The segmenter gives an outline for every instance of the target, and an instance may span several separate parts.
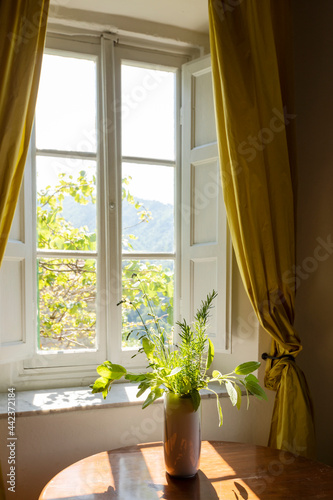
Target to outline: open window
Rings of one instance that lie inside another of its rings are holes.
[[[183,316],[191,320],[198,305],[213,288],[219,293],[209,331],[218,352],[230,353],[230,249],[220,181],[209,56],[189,63],[187,55],[125,46],[106,35],[91,42],[77,40],[73,37],[49,37],[45,51],[34,127],[22,191],[4,261],[0,273],[1,363],[26,359],[18,364],[17,387],[45,387],[49,384],[68,385],[86,385],[94,378],[96,365],[107,358],[135,369],[145,362],[139,356],[133,357],[139,347],[138,318],[127,304],[117,305],[124,296],[133,301],[140,297],[140,286],[148,290],[169,335],[174,335],[174,323]],[[149,311],[143,303],[140,314],[149,321]]]

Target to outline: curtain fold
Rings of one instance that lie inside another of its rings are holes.
[[[44,45],[48,10],[50,0],[17,0],[13,1],[5,0],[0,3],[0,148],[0,266],[2,261],[14,214],[22,181],[33,121]]]
[[[295,280],[293,271],[295,263],[295,147],[293,128],[295,116],[292,111],[292,93],[290,86],[292,63],[287,41],[290,34],[290,22],[289,1],[282,2],[250,0],[235,2],[223,0],[209,0],[210,39],[219,151],[224,198],[233,245],[243,282],[259,321],[272,338],[271,357],[289,356],[267,362],[265,380],[266,388],[277,390],[268,445],[310,457],[315,455],[315,446],[312,403],[304,375],[294,359],[303,347],[294,326]]]

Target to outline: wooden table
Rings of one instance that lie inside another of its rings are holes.
[[[221,499],[225,500],[280,499],[302,500],[307,499],[333,499],[333,468],[323,464],[293,455],[288,452],[247,444],[224,442],[202,442],[201,465],[198,474],[192,479],[173,479],[164,472],[163,448],[161,443],[148,443],[100,453],[86,458],[63,470],[48,483],[41,494],[38,500],[106,500],[110,499],[133,500],[155,500],[159,499],[178,500],[204,500]]]

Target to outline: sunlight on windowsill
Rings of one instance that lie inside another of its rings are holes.
[[[31,416],[42,415],[72,411],[122,407],[140,405],[146,399],[145,393],[136,399],[137,385],[128,383],[119,383],[114,385],[106,400],[103,399],[101,394],[92,394],[89,387],[75,387],[71,388],[29,391],[20,391],[16,393],[16,416]],[[0,394],[0,418],[7,418],[7,392]],[[225,388],[211,383],[213,389],[222,397],[227,396]],[[207,399],[216,396],[207,390],[201,390],[202,399]],[[159,399],[153,404],[160,404],[163,399]]]

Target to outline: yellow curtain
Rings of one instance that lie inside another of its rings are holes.
[[[289,1],[253,0],[209,0],[210,38],[219,150],[224,197],[234,249],[244,284],[259,321],[273,339],[270,356],[279,359],[268,359],[266,368],[265,385],[276,392],[269,443],[272,447],[288,450],[312,458],[315,453],[315,444],[312,405],[305,377],[295,362],[295,358],[302,349],[300,339],[294,328],[295,281],[293,275],[295,260],[295,216],[294,175],[295,158],[292,144],[294,115],[290,106],[292,93],[289,84],[292,77],[288,72],[291,66],[291,55],[286,49],[290,26]]]
[[[0,2],[0,93],[0,235],[0,266],[3,257],[11,226],[22,180],[33,120],[39,80],[45,37],[49,0],[17,0],[13,1],[7,0]]]

